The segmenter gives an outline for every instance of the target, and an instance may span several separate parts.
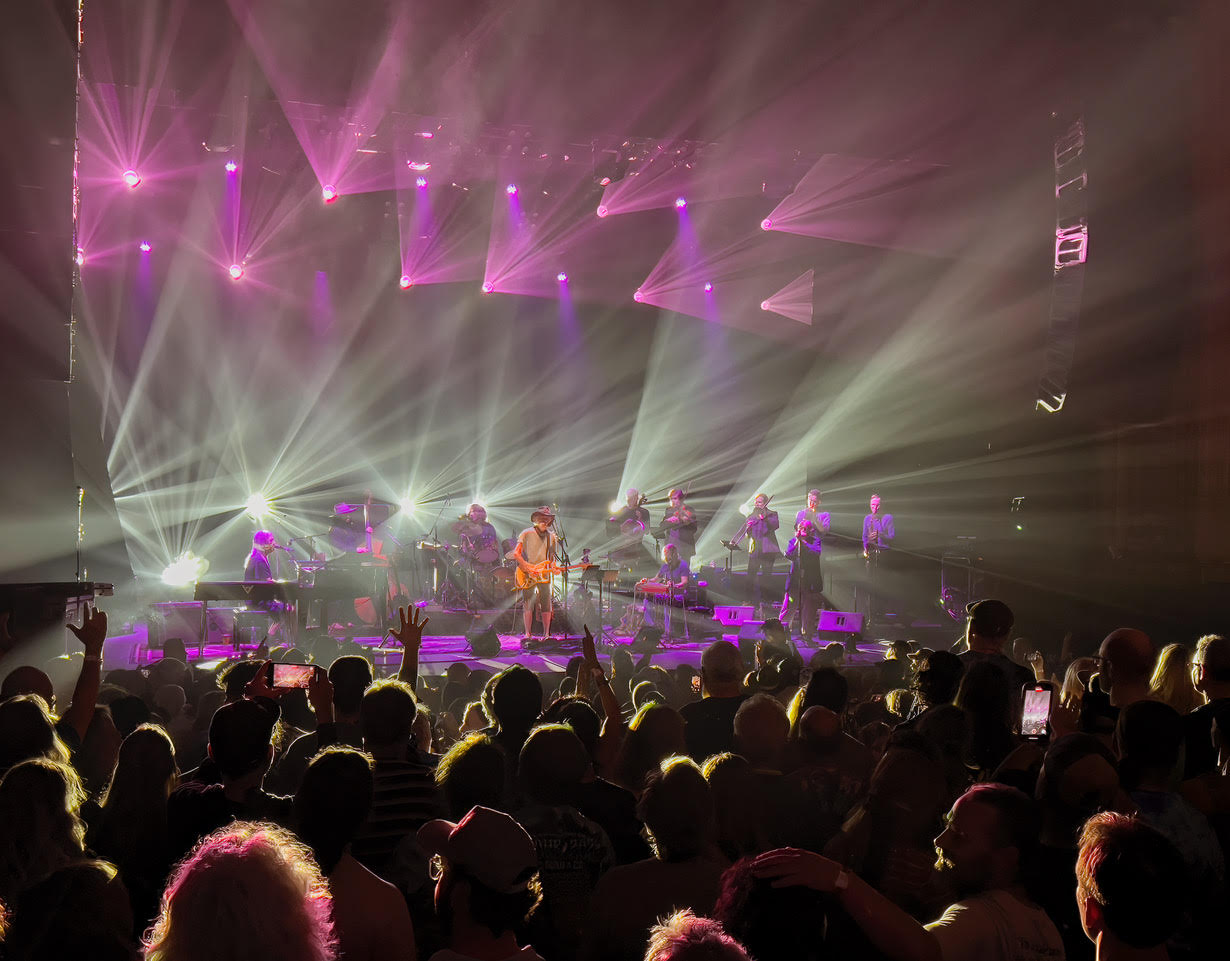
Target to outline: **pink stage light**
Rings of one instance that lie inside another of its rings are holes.
[[[682,197],[676,198],[675,202],[675,207],[679,209],[685,209],[687,204],[686,198]]]
[[[766,218],[761,221],[761,229],[767,231],[773,229],[773,222],[770,218]]]
[[[238,165],[235,161],[231,160],[226,162],[224,166],[227,173],[233,173],[237,171]]]
[[[559,283],[568,283],[568,275],[562,271],[557,274],[556,278]]]
[[[596,209],[596,215],[601,218],[606,217],[609,213],[609,208],[605,205],[600,204]]]
[[[141,182],[141,177],[138,172],[133,169],[128,169],[123,172],[122,177],[124,183],[131,189],[136,188]]]
[[[75,256],[75,262],[79,267],[84,265],[85,261],[85,253],[84,248],[78,247]]]
[[[598,181],[599,185],[604,187],[609,185],[612,181],[610,177],[604,176]]]
[[[407,166],[411,169],[417,171],[428,171],[431,167],[431,163],[426,161],[407,161]]]
[[[142,241],[139,245],[139,250],[143,252],[147,252],[151,251],[152,247],[150,243],[146,241]]]
[[[233,264],[228,268],[228,272],[232,280],[238,281],[243,277],[245,272],[243,266],[239,264]]]
[[[407,275],[402,275],[399,280],[399,285],[403,290],[408,289],[413,286],[413,280]]]
[[[493,284],[490,282],[484,281],[481,286],[481,289],[484,294],[488,294],[492,292],[494,288]]]
[[[433,131],[421,131],[416,135],[423,139],[433,139],[435,135]]]
[[[506,189],[506,193],[510,196],[515,196],[518,191],[517,185],[513,184],[508,184],[505,189]]]
[[[633,301],[640,303],[644,301],[644,296],[641,290],[637,289],[633,295]]]
[[[703,287],[704,292],[710,293],[714,290],[714,285],[710,282],[706,282]]]
[[[763,300],[760,305],[760,309],[763,311],[769,311],[771,308],[770,302],[767,300]]]
[[[416,186],[420,188],[425,188],[428,184],[427,178],[421,176],[416,178]]]
[[[338,198],[338,192],[336,187],[330,184],[326,184],[322,188],[321,192],[323,201],[326,203],[332,203]]]

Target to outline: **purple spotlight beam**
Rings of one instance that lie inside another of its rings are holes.
[[[494,288],[493,284],[488,281],[484,281],[481,286],[481,289],[484,294],[488,294],[492,292]]]
[[[123,182],[131,189],[135,189],[141,182],[141,175],[134,169],[129,168],[124,171],[122,175]]]
[[[674,203],[677,209],[682,209],[686,208],[687,204],[686,198],[681,196],[677,197]]]
[[[337,199],[338,195],[337,188],[331,184],[327,184],[322,187],[321,193],[323,201],[326,203],[332,203]]]
[[[239,264],[233,264],[228,268],[228,272],[232,280],[236,280],[237,281],[243,277],[245,272],[243,266]]]
[[[234,160],[230,160],[225,163],[225,168],[226,172],[231,173],[237,172],[238,165]]]
[[[505,188],[506,192],[509,196],[515,196],[518,191],[517,185],[509,183]]]
[[[402,275],[399,280],[399,286],[403,289],[409,289],[413,284],[412,278],[408,275]]]
[[[568,276],[566,272],[560,271],[556,276],[557,281],[562,284],[567,283],[568,281]]]

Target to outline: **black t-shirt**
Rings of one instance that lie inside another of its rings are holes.
[[[168,833],[173,859],[177,860],[188,853],[200,839],[236,820],[270,821],[283,826],[289,826],[293,798],[270,795],[259,789],[250,791],[240,803],[226,798],[224,785],[193,781],[180,785],[168,798]]]
[[[685,735],[688,752],[699,764],[711,755],[733,751],[733,726],[735,713],[748,695],[741,694],[733,697],[707,697],[698,702],[689,703],[679,711],[686,722]]]
[[[1230,700],[1225,698],[1213,700],[1195,709],[1183,718],[1186,745],[1184,779],[1189,779],[1214,770],[1217,764],[1217,755],[1211,740],[1211,727],[1214,714]]]

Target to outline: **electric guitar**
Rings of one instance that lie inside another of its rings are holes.
[[[567,567],[560,567],[553,561],[549,559],[537,564],[530,564],[526,562],[529,569],[524,569],[518,564],[515,571],[515,580],[512,590],[523,590],[549,583],[554,575],[562,573],[567,570],[584,569],[597,566],[591,563],[580,563],[571,565]]]

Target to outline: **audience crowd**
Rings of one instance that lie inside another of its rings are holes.
[[[601,659],[590,635],[563,675],[455,663],[439,678],[419,677],[420,611],[400,612],[401,671],[382,679],[357,645],[310,669],[306,688],[275,686],[272,662],[308,662],[296,649],[230,662],[208,673],[172,643],[146,669],[102,671],[107,615],[86,610],[76,655],[38,668],[11,649],[0,674],[0,959],[380,961],[638,961],[843,959],[1033,961],[1224,957],[1230,817],[1230,640],[1214,634],[1160,649],[1140,630],[1114,629],[1094,652],[1013,637],[1014,613],[999,600],[972,603],[964,636],[948,651],[894,641],[878,663],[848,663],[845,647],[830,644],[805,661],[776,621],[752,650],[721,640],[706,647],[699,667],[666,668],[619,645]],[[1047,733],[1021,733],[1024,693],[1054,691]]]

